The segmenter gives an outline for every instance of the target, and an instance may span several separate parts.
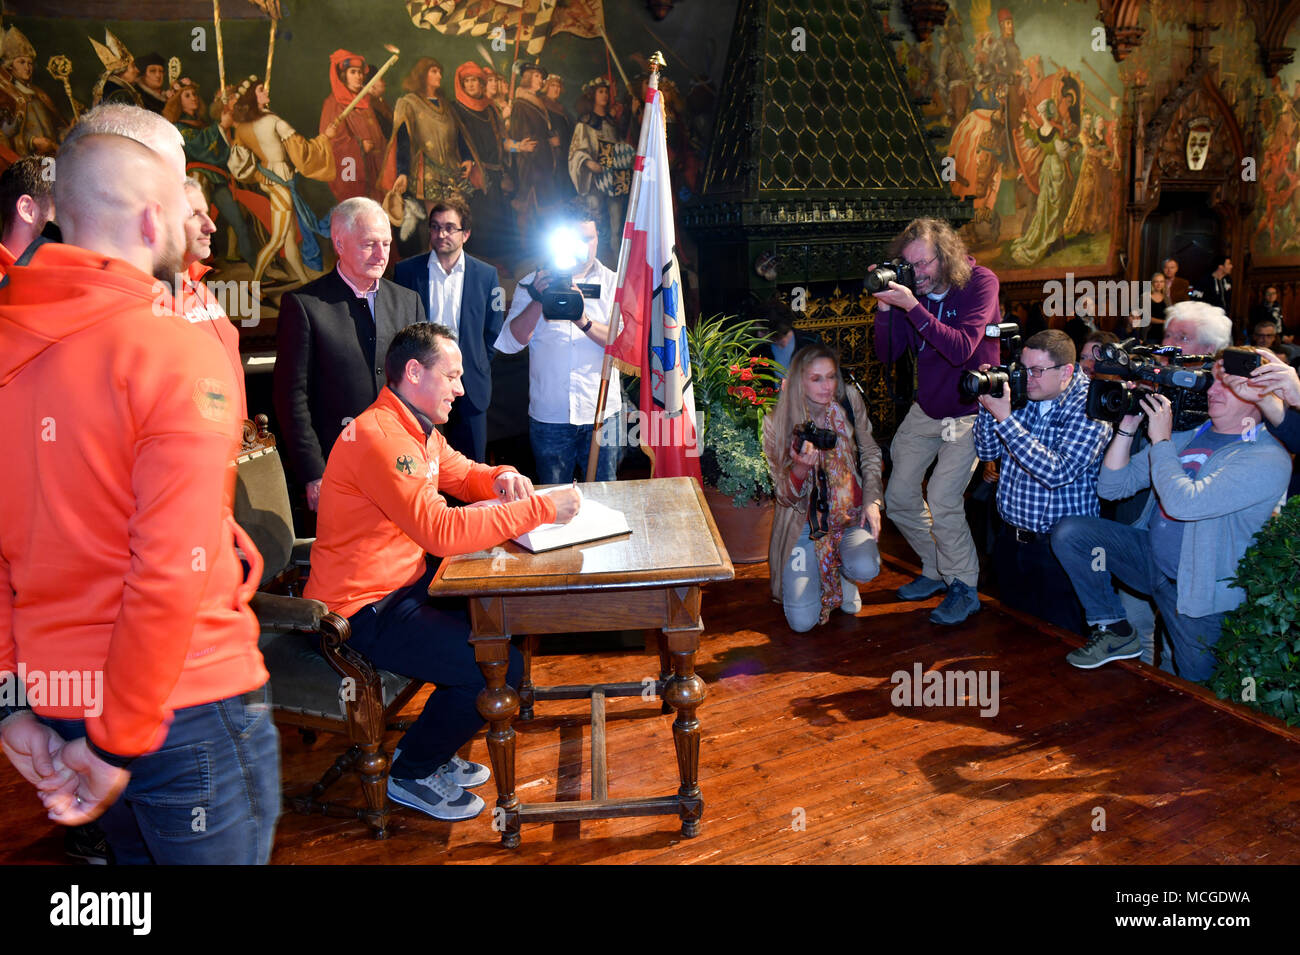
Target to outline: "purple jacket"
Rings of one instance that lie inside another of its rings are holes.
[[[877,311],[875,326],[875,348],[880,360],[887,363],[895,362],[908,348],[917,351],[918,388],[916,401],[927,416],[936,420],[975,414],[980,406],[975,402],[962,402],[957,384],[965,370],[975,370],[982,364],[997,365],[1000,360],[998,340],[985,337],[985,326],[1000,322],[999,281],[991,270],[975,264],[971,257],[972,277],[963,289],[951,288],[942,301],[923,297],[908,313],[892,308]]]

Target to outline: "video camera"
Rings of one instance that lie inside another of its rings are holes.
[[[1088,396],[1087,413],[1092,419],[1118,423],[1125,415],[1142,413],[1141,399],[1152,392],[1165,396],[1173,406],[1173,431],[1191,430],[1208,419],[1207,392],[1214,379],[1209,367],[1215,362],[1212,355],[1183,355],[1181,349],[1174,346],[1160,347],[1141,344],[1133,338],[1114,344],[1103,344],[1099,348]],[[1168,364],[1157,364],[1156,357],[1165,357]]]
[[[571,228],[562,226],[553,231],[548,240],[551,256],[550,264],[553,277],[545,292],[537,293],[532,286],[526,286],[530,295],[541,304],[544,318],[551,321],[580,321],[584,313],[583,298],[600,298],[601,288],[600,283],[586,283],[575,285],[573,281],[573,269],[581,262],[585,261],[587,254],[586,242]]]
[[[998,338],[1001,345],[1004,364],[981,371],[966,371],[959,380],[959,392],[963,400],[969,402],[981,395],[1001,395],[1004,384],[1009,386],[1012,409],[1023,408],[1028,402],[1028,369],[1020,362],[1021,342],[1018,325],[1014,323],[1002,323],[986,325],[985,337]]]

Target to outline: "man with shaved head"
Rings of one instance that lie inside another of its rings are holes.
[[[71,133],[57,159],[55,201],[66,244],[42,245],[29,266],[14,266],[0,295],[0,441],[9,451],[10,488],[0,501],[0,742],[8,759],[36,789],[52,820],[74,826],[98,818],[118,863],[266,863],[278,813],[278,740],[269,716],[257,623],[247,604],[261,573],[261,555],[229,516],[238,435],[235,373],[215,337],[197,331],[176,313],[168,286],[184,261],[187,204],[179,145],[134,116],[95,110]],[[235,543],[251,564],[247,578]]]

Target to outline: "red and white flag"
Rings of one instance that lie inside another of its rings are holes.
[[[618,285],[615,301],[622,324],[620,332],[607,351],[622,370],[640,378],[640,443],[651,459],[653,477],[691,476],[702,483],[699,461],[700,453],[679,268],[675,253],[675,230],[662,99],[655,72],[647,86],[643,119],[619,258]]]

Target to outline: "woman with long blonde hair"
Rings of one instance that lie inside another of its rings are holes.
[[[834,606],[855,615],[862,606],[855,582],[871,581],[879,572],[878,540],[883,496],[881,453],[858,389],[845,387],[836,353],[823,345],[809,345],[793,356],[776,409],[763,422],[763,442],[775,489],[776,507],[769,553],[772,598],[781,601],[790,628],[801,633],[827,620]]]

